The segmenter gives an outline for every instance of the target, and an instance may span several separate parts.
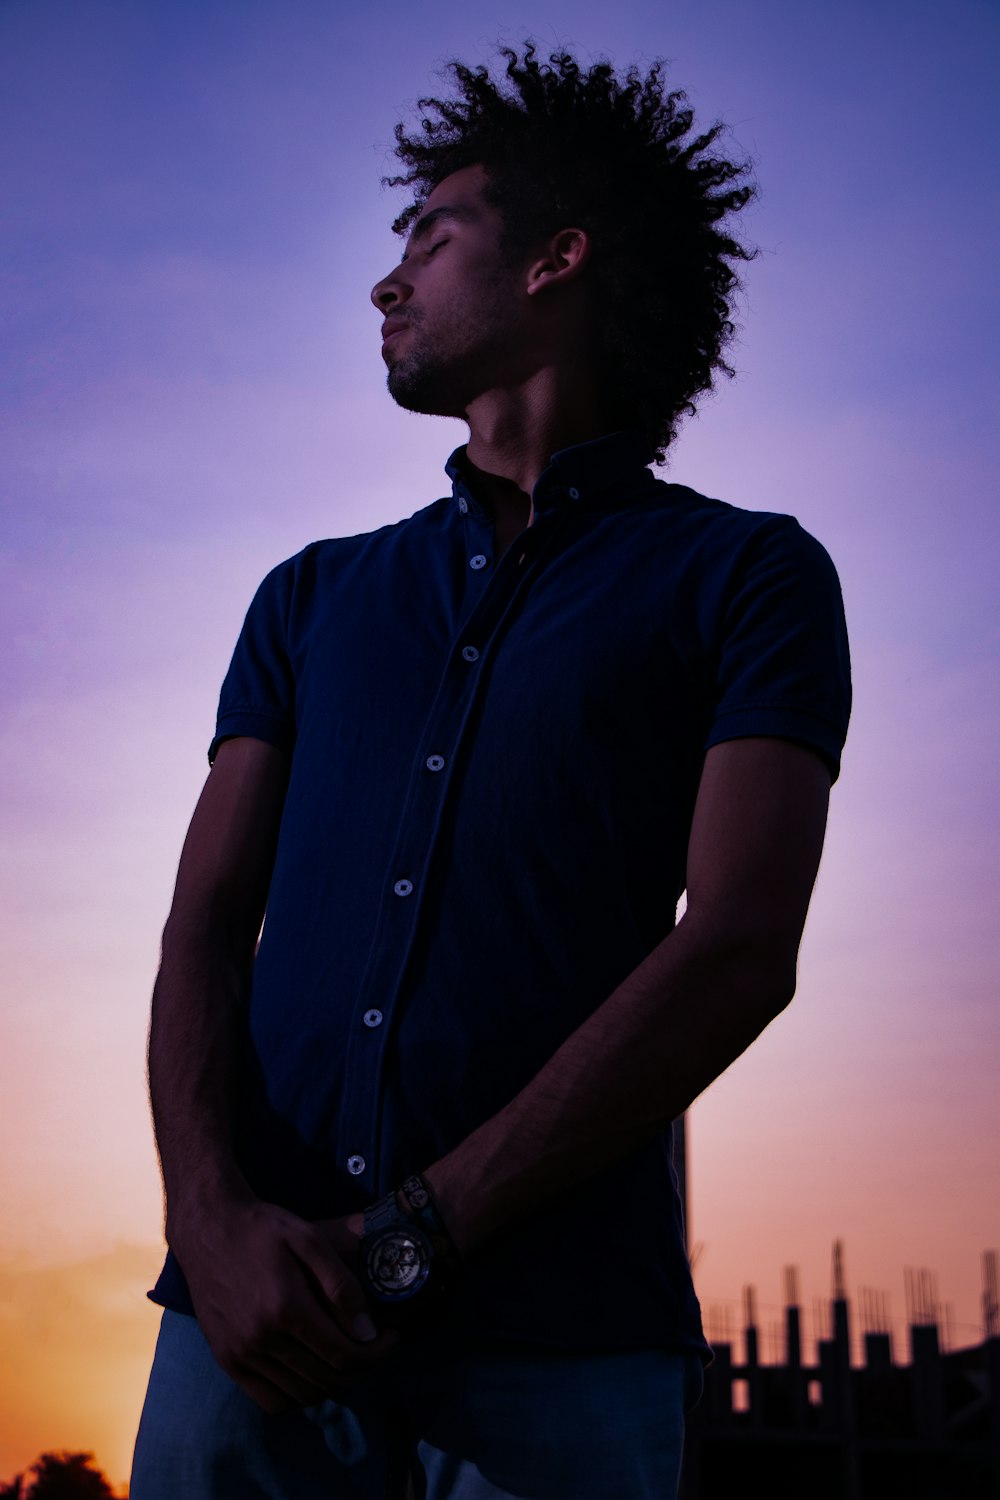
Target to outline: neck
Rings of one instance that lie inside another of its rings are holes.
[[[533,520],[531,498],[535,484],[556,450],[599,437],[613,426],[602,411],[590,382],[581,382],[574,373],[549,368],[537,372],[517,388],[488,391],[470,403],[465,415],[471,430],[466,455],[482,477],[483,489],[495,511],[498,539],[503,532],[508,540]]]

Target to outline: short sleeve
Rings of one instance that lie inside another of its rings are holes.
[[[752,736],[773,736],[797,741],[821,753],[836,780],[850,713],[851,691],[849,650],[840,584],[833,564],[825,549],[792,518],[774,516],[760,526],[744,548],[730,578],[719,625],[717,692],[706,748],[730,739]]]
[[[224,739],[240,736],[256,738],[290,752],[295,742],[295,688],[290,659],[288,633],[291,598],[294,585],[293,563],[280,564],[262,582],[250,606],[221,690],[215,735],[209,749],[210,764]]]

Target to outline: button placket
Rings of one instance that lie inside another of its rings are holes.
[[[436,751],[418,750],[411,775],[435,779],[411,782],[406,801],[406,819],[389,867],[387,883],[395,900],[385,906],[373,962],[359,995],[348,1065],[348,1081],[341,1118],[342,1142],[364,1145],[372,1164],[359,1151],[347,1158],[347,1170],[354,1178],[375,1170],[374,1142],[378,1139],[382,1101],[377,1091],[384,1049],[391,1042],[392,1020],[419,922],[420,898],[425,874],[434,855],[450,778],[442,775],[460,749],[470,712],[483,678],[465,669],[478,663],[524,586],[524,571],[492,568],[491,554],[471,548],[487,546],[487,538],[463,527],[466,537],[463,553],[476,582],[470,592],[471,611],[458,629],[484,641],[481,648],[459,634],[444,662],[432,720],[426,726],[429,742],[442,748]],[[469,516],[473,507],[460,503],[460,511]],[[411,876],[398,875],[399,867],[413,871]],[[483,559],[478,568],[472,560]]]

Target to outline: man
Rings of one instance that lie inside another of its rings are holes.
[[[315,544],[268,576],[253,602],[223,690],[210,774],[185,844],[153,1003],[150,1087],[165,1184],[169,1257],[154,1296],[167,1307],[137,1446],[132,1497],[404,1495],[408,1484],[435,1500],[638,1500],[675,1491],[685,1403],[696,1394],[705,1347],[684,1250],[668,1127],[788,1002],[850,698],[839,586],[825,552],[788,517],[742,511],[654,479],[648,466],[722,362],[741,248],[724,226],[749,197],[742,167],[709,154],[719,127],[694,140],[682,95],[663,96],[658,66],[644,78],[558,56],[543,66],[530,49],[506,55],[506,81],[453,64],[457,98],[421,104],[437,116],[396,144],[416,199],[396,224],[408,236],[401,263],[374,287],[391,395],[406,408],[464,419],[470,440],[448,463],[453,495],[373,535]]]

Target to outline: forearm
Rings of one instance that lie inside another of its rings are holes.
[[[154,988],[149,1041],[149,1079],[151,1103],[165,1192],[168,1242],[182,1237],[186,1221],[198,1215],[200,1205],[224,1193],[242,1195],[247,1187],[236,1164],[233,1146],[233,1100],[238,1017],[246,989],[248,969],[234,958],[224,937],[205,928],[171,919],[165,929],[161,968]]]
[[[695,920],[685,919],[563,1045],[519,1096],[425,1173],[460,1250],[471,1253],[664,1130],[753,1040],[790,998],[794,987],[794,949],[714,934]]]
[[[233,1156],[233,1099],[240,1010],[244,1002],[266,902],[288,771],[287,758],[273,747],[251,739],[233,739],[222,744],[195,811],[182,851],[172,906],[164,932],[161,966],[154,991],[149,1042],[149,1077],[152,1108],[166,1196],[168,1239],[172,1242],[185,1221],[197,1217],[200,1203],[216,1202],[226,1193],[245,1197],[246,1188]]]
[[[798,947],[822,848],[830,777],[824,762],[807,749],[783,740],[751,738],[718,744],[706,756],[694,813],[687,860],[688,909],[677,927],[560,1048],[517,1098],[426,1172],[459,1249],[474,1250],[618,1160],[663,1129],[748,1046],[793,995]]]
[[[243,737],[223,743],[194,814],[183,850],[154,993],[149,1046],[150,1093],[166,1193],[167,1237],[184,1273],[198,1320],[220,1365],[267,1412],[314,1404],[337,1391],[344,1377],[383,1359],[392,1340],[376,1337],[361,1288],[340,1252],[350,1253],[355,1241],[342,1225],[318,1226],[254,1195],[235,1161],[234,1108],[243,1011],[268,892],[288,774],[288,757],[266,743]]]

